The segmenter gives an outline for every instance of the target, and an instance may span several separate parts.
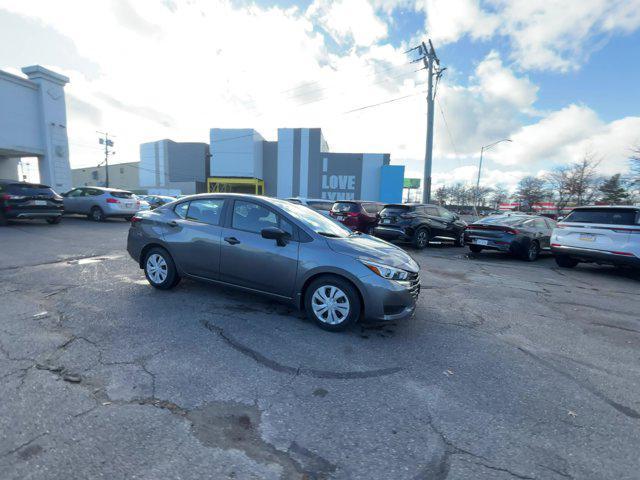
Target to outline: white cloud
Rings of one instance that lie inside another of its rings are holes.
[[[332,36],[336,42],[343,44],[351,41],[358,46],[369,46],[387,36],[387,25],[377,15],[371,3],[366,0],[316,0],[309,7],[307,11],[308,17],[314,20]]]
[[[106,130],[116,135],[116,161],[136,161],[141,142],[165,138],[181,141],[207,141],[210,127],[253,127],[272,140],[278,127],[293,126],[322,127],[334,151],[391,152],[393,163],[407,164],[407,174],[421,176],[426,122],[424,72],[414,72],[415,65],[407,65],[402,49],[380,41],[387,32],[375,27],[356,32],[358,21],[338,25],[338,38],[352,38],[354,43],[367,46],[336,52],[316,28],[320,10],[312,15],[297,9],[263,8],[253,5],[241,7],[224,0],[167,4],[150,0],[137,2],[120,0],[115,10],[106,2],[69,1],[62,4],[35,0],[3,0],[2,7],[14,13],[0,17],[0,26],[15,14],[37,20],[15,58],[34,58],[44,42],[72,42],[73,55],[62,65],[53,60],[45,65],[70,77],[68,125],[72,166],[96,165],[103,159],[94,130]],[[535,110],[538,87],[507,64],[493,51],[480,61],[472,75],[459,84],[445,78],[438,88],[438,98],[447,118],[450,136],[437,104],[433,178],[448,182],[473,179],[480,147],[507,136],[515,142],[488,152],[483,182],[514,183],[519,176],[578,158],[588,146],[604,157],[603,169],[626,169],[627,148],[638,140],[640,117],[630,117],[607,123],[585,105],[574,105],[544,114]],[[409,95],[406,99],[349,114],[345,111]],[[364,23],[382,21],[366,15]],[[355,2],[368,15],[373,10]],[[334,8],[326,4],[322,16]],[[86,18],[100,18],[99,22],[87,22]],[[38,34],[37,25],[42,25],[42,37]],[[20,63],[0,68],[24,66]]]
[[[494,15],[488,13],[481,8],[479,0],[416,0],[415,8],[426,13],[426,28],[428,36],[437,42],[445,43],[454,42],[467,33],[474,39],[487,39],[494,33],[499,24],[499,19]]]

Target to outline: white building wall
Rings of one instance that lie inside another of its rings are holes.
[[[294,143],[294,133],[293,129],[287,128],[280,128],[278,131],[278,148],[277,171],[277,198],[284,198],[293,196],[292,190],[293,186],[292,178],[293,180]]]
[[[262,178],[262,136],[253,129],[221,129],[215,128],[210,130],[210,176]]]
[[[69,162],[69,148],[67,136],[66,108],[64,87],[70,79],[37,65],[21,69],[28,76],[28,80],[5,72],[0,72],[0,157],[38,157],[41,182],[49,185],[59,192],[71,189],[71,176]]]
[[[141,187],[155,186],[156,182],[157,160],[155,151],[157,142],[148,142],[140,145],[139,183]]]

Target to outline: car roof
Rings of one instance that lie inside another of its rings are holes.
[[[298,196],[296,197],[288,197],[284,200],[295,200],[310,201],[327,202],[334,203],[334,201],[327,199],[316,198],[302,197]]]
[[[581,210],[602,209],[629,209],[640,210],[640,206],[632,205],[595,205],[591,206],[584,206],[574,207],[573,210]]]
[[[132,193],[131,191],[127,190],[120,189],[107,187],[95,186],[85,185],[87,186],[74,187],[77,188],[90,188],[100,190],[106,192],[121,192]]]
[[[0,179],[0,184],[9,185],[19,185],[38,188],[51,188],[50,186],[45,184],[41,184],[16,180],[4,179]]]

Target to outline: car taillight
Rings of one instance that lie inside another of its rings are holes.
[[[626,256],[633,256],[633,254],[629,252],[615,251],[611,251],[612,254]]]
[[[108,203],[116,203],[114,204],[120,203],[119,200],[118,200],[114,198],[107,198],[106,201]]]
[[[347,212],[347,216],[353,217],[357,217],[359,214],[358,212]]]
[[[556,243],[551,243],[551,246],[554,247],[560,247],[563,245]]]
[[[142,221],[142,218],[137,216],[133,216],[131,219],[131,224],[135,224],[134,225]]]
[[[21,195],[3,194],[2,197],[3,200],[21,200],[26,198],[25,196]]]
[[[520,232],[519,231],[515,229],[508,229],[507,228],[506,233],[516,235]]]

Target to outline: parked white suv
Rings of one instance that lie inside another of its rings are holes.
[[[640,266],[640,207],[628,206],[591,206],[576,208],[556,226],[551,237],[551,248],[557,263],[560,267],[571,268],[582,262],[590,262],[606,264]]]

